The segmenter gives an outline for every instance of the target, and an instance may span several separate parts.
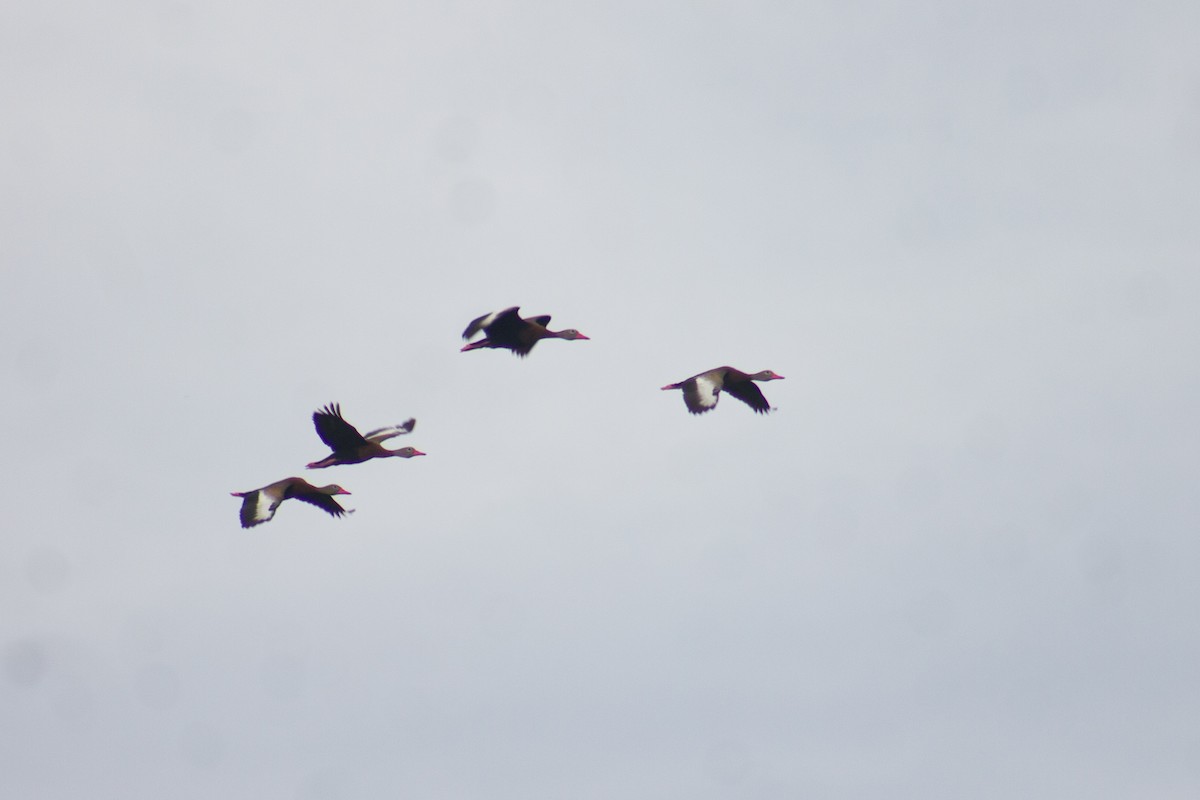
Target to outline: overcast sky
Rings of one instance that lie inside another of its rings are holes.
[[[0,796],[56,798],[546,798],[1193,798],[1200,795],[1198,400],[1200,253],[1200,8],[1191,2],[298,3],[113,1],[7,2],[0,9],[0,329],[6,518],[0,553]],[[325,454],[309,415],[334,400],[362,430],[418,418],[408,443],[430,454],[307,473],[353,491],[343,520],[293,500],[267,525],[243,531],[231,496],[294,474]],[[499,351],[459,353],[461,331],[474,316],[515,304],[592,339],[542,342],[525,361]],[[777,412],[761,417],[729,396],[701,418],[659,387],[721,364],[787,376],[762,387]]]

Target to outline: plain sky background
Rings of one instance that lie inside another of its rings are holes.
[[[1193,2],[387,2],[9,2],[0,7],[0,312],[5,518],[0,544],[0,796],[18,798],[654,798],[1194,798],[1200,795],[1198,402],[1200,206],[1200,7]],[[310,473],[348,487],[356,513],[339,521],[292,501],[269,524],[244,532],[230,494],[295,474],[324,453],[309,415],[332,400],[362,429],[418,418],[410,443],[430,454]],[[593,337],[590,342],[542,342],[524,362],[499,351],[459,353],[461,330],[474,316],[515,304]],[[721,363],[788,376],[763,388],[778,412],[762,417],[730,398],[701,418],[660,387]]]

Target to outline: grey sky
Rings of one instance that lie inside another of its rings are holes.
[[[1197,454],[1200,123],[1199,11],[1192,3],[349,3],[146,3],[7,3],[0,11],[0,294],[7,529],[0,550],[0,796],[52,798],[951,798],[1193,798],[1200,792]],[[269,524],[244,532],[229,494],[295,474],[324,453],[308,415],[333,400],[363,429],[418,418],[407,442],[431,454],[309,473],[352,490],[344,520],[289,501]],[[458,353],[468,320],[515,303],[593,341],[541,343],[524,362],[497,351]],[[778,412],[761,418],[731,398],[700,419],[661,386],[722,363],[788,376],[763,388]]]

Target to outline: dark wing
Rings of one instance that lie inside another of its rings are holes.
[[[291,495],[297,499],[313,505],[336,517],[340,517],[350,512],[341,506],[334,497],[320,492],[312,491],[302,491]]]
[[[495,314],[489,313],[472,320],[462,334],[463,340],[468,340],[477,333],[482,330],[485,324]]]
[[[520,335],[505,346],[515,355],[520,358],[524,358],[528,356],[532,349],[537,343],[539,339],[535,337]]]
[[[519,307],[512,307],[494,315],[492,319],[485,324],[484,331],[491,341],[507,346],[518,344],[522,332],[527,329],[527,323],[518,315]]]
[[[520,307],[511,307],[500,311],[483,315],[471,321],[463,333],[463,339],[468,340],[477,333],[485,330],[490,338],[492,335],[492,327],[499,322],[501,331],[507,325],[515,324],[519,326],[521,322],[518,312]]]
[[[343,418],[338,404],[331,404],[321,409],[313,414],[313,421],[317,432],[322,441],[335,452],[353,449],[367,444],[367,440],[361,435],[357,429]]]
[[[766,413],[771,410],[769,403],[757,385],[752,381],[748,380],[732,382],[726,380],[724,389],[731,395],[750,406],[757,413]]]
[[[543,327],[547,327],[551,320],[551,315],[542,315],[534,317],[527,318],[527,321],[535,323]]]

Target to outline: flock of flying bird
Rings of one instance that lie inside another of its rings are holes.
[[[359,463],[376,458],[393,457],[408,458],[426,455],[412,446],[390,450],[381,445],[384,441],[411,432],[415,426],[415,418],[398,425],[383,427],[363,434],[343,417],[339,404],[330,404],[314,413],[312,418],[317,434],[331,451],[325,458],[306,464],[309,469]],[[462,352],[484,348],[507,349],[523,359],[541,339],[588,340],[587,336],[574,329],[552,331],[547,328],[551,317],[546,315],[524,318],[519,316],[519,306],[483,315],[471,321],[462,336],[469,343],[461,348]],[[756,383],[784,378],[768,369],[751,375],[725,365],[697,374],[680,382],[662,386],[663,390],[682,390],[685,403],[691,414],[703,414],[716,406],[720,394],[723,390],[748,405],[757,413],[766,413],[772,409]],[[334,497],[351,494],[336,483],[316,488],[301,477],[290,477],[257,489],[231,494],[243,499],[240,514],[242,528],[248,528],[269,521],[284,500],[294,498],[313,505],[336,517],[349,513]],[[470,342],[481,331],[485,338]]]

